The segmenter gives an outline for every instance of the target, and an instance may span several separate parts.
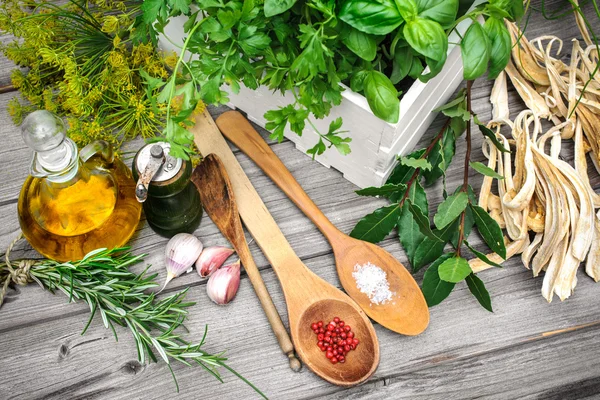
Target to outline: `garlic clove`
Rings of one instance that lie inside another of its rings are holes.
[[[230,248],[222,246],[212,246],[204,249],[197,260],[195,264],[198,274],[202,277],[210,276],[214,271],[220,268],[223,264],[235,251]]]
[[[236,262],[222,267],[213,273],[208,280],[206,288],[208,297],[215,303],[219,305],[224,305],[230,302],[235,296],[238,290],[240,282],[240,260]]]
[[[165,251],[165,262],[167,273],[167,277],[164,286],[159,292],[162,291],[171,280],[187,271],[195,262],[201,254],[203,247],[202,242],[193,235],[185,233],[181,233],[172,237],[167,244]]]

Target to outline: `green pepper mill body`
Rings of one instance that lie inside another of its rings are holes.
[[[169,156],[170,144],[163,142],[159,142],[146,145],[138,151],[133,161],[132,169],[134,178],[137,182],[136,189],[137,200],[143,203],[143,209],[149,225],[158,234],[165,237],[171,237],[178,233],[192,233],[199,226],[202,215],[202,208],[198,191],[195,186],[190,180],[192,169],[191,162]]]

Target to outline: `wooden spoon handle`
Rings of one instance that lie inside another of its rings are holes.
[[[289,360],[290,368],[297,373],[301,368],[301,363],[296,357],[294,351],[294,346],[268,291],[260,273],[252,257],[245,239],[239,248],[235,248],[246,272],[268,320],[276,337],[280,347]]]
[[[275,183],[318,228],[330,240],[340,232],[320,210],[305,192],[282,162],[243,115],[236,111],[227,111],[217,118],[216,123],[224,136],[231,141],[260,167]]]

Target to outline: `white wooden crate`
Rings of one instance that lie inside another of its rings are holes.
[[[329,116],[321,121],[311,117],[316,127],[322,132],[327,132],[330,121],[342,116],[344,129],[349,131],[346,135],[352,138],[350,155],[340,155],[333,147],[315,159],[322,164],[340,170],[345,178],[360,187],[379,186],[384,183],[396,164],[396,156],[408,154],[417,143],[435,118],[434,109],[447,102],[462,81],[463,70],[459,46],[449,45],[447,61],[441,72],[427,83],[416,81],[401,97],[399,121],[394,125],[380,119],[371,112],[365,97],[344,86],[343,99],[340,105],[333,108]],[[222,88],[229,92],[230,101],[229,106],[244,111],[250,120],[263,127],[267,123],[263,115],[268,111],[294,102],[291,94],[282,95],[279,91],[274,93],[265,86],[252,91],[242,85],[239,94],[233,94],[226,85]],[[315,145],[319,139],[318,135],[308,123],[301,137],[287,128],[284,136],[294,142],[297,148],[304,152]],[[176,43],[182,42],[184,17],[173,18],[164,32]],[[460,39],[456,31],[462,36],[470,24],[471,20],[464,20],[449,37],[449,43],[458,43]],[[166,50],[178,50],[168,41],[161,37],[160,46]]]

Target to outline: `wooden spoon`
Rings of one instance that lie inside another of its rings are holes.
[[[293,177],[288,170],[243,115],[235,111],[230,111],[221,115],[216,122],[223,135],[230,140],[256,163],[315,224],[331,244],[335,257],[338,275],[345,290],[363,309],[371,318],[390,330],[407,335],[417,335],[425,330],[429,322],[429,314],[428,307],[420,289],[414,279],[401,263],[386,251],[374,244],[352,238],[338,230],[316,206]],[[394,294],[391,300],[378,304],[372,303],[369,297],[357,288],[357,283],[352,274],[356,265],[362,265],[370,263],[380,267],[386,272],[390,289]]]
[[[291,369],[297,372],[301,369],[301,364],[295,356],[292,343],[252,257],[245,238],[237,207],[229,179],[222,163],[217,155],[209,154],[195,169],[192,174],[191,179],[199,191],[202,204],[207,213],[218,228],[235,249],[252,284],[263,309],[275,334],[282,351],[288,356]]]
[[[195,126],[191,129],[195,136],[195,143],[203,154],[216,153],[223,161],[236,197],[239,211],[244,223],[271,264],[280,282],[286,301],[291,336],[297,353],[307,367],[322,378],[331,383],[342,386],[352,386],[362,383],[374,373],[379,363],[380,356],[378,339],[372,324],[361,308],[349,297],[341,291],[317,276],[304,265],[291,248],[214,123],[210,115],[206,111],[197,117]],[[317,339],[310,326],[314,322],[322,320],[325,324],[336,316],[338,316],[351,326],[360,342],[356,349],[348,353],[344,364],[332,364],[316,345]]]

